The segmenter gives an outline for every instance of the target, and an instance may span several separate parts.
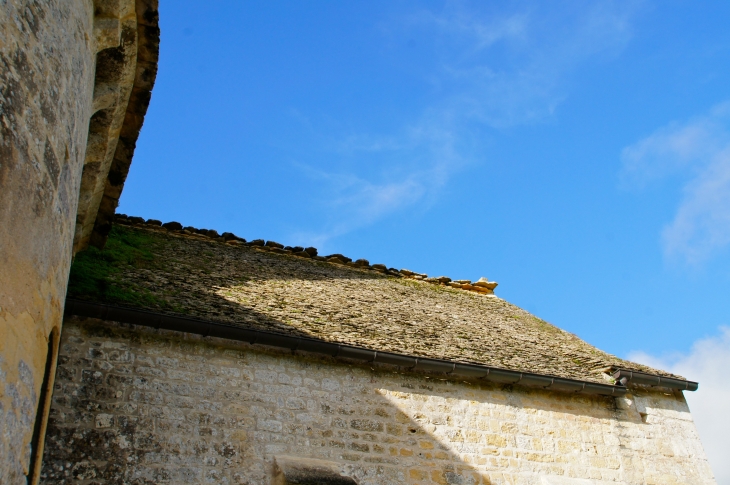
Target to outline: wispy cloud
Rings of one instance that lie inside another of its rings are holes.
[[[300,169],[311,178],[321,180],[327,188],[328,196],[324,205],[330,220],[325,230],[318,232],[298,233],[292,236],[295,240],[310,241],[324,247],[331,239],[372,223],[395,212],[417,205],[422,211],[432,204],[453,173],[472,160],[467,149],[456,146],[462,140],[444,125],[424,123],[409,128],[397,137],[351,136],[338,141],[331,149],[339,153],[350,155],[366,153],[366,157],[375,156],[385,167],[374,177],[369,178],[352,172],[334,172],[318,169],[309,165],[299,165]]]
[[[698,391],[685,393],[690,408],[704,447],[718,484],[730,483],[730,463],[727,459],[730,454],[730,416],[727,412],[727,404],[730,400],[730,386],[727,379],[726,370],[730,365],[730,328],[722,327],[718,336],[698,340],[687,354],[677,354],[661,357],[651,356],[642,352],[634,352],[629,356],[630,360],[667,370],[701,383]]]
[[[329,184],[327,207],[336,221],[316,235],[307,235],[322,241],[372,223],[390,214],[417,206],[421,208],[434,200],[457,171],[485,162],[483,141],[496,129],[539,121],[551,116],[568,94],[571,74],[582,63],[597,58],[614,56],[624,48],[631,36],[631,19],[636,10],[636,2],[589,4],[577,2],[569,8],[541,10],[532,6],[510,6],[501,10],[459,2],[448,2],[442,10],[422,10],[399,20],[388,30],[393,36],[425,38],[431,67],[425,75],[434,86],[434,93],[413,120],[395,132],[386,134],[348,133],[330,137],[327,148],[331,154],[367,159],[368,170],[308,171]]]
[[[564,10],[553,5],[545,9],[517,4],[513,11],[478,11],[459,2],[450,2],[442,12],[422,12],[411,19],[413,27],[429,30],[435,37],[442,68],[437,75],[440,85],[452,87],[445,100],[451,110],[495,128],[538,121],[552,115],[557,107],[568,95],[571,74],[584,62],[598,58],[612,58],[623,50],[632,36],[631,21],[641,2],[603,2],[599,4],[576,2]]]
[[[730,244],[730,101],[715,107],[707,114],[682,123],[672,123],[640,141],[624,149],[622,155],[623,165],[622,180],[625,185],[641,187],[655,180],[670,176],[678,176],[684,181],[682,197],[673,220],[664,227],[662,238],[665,254],[669,257],[679,257],[692,264],[702,263]]]

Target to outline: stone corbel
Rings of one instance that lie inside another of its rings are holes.
[[[119,46],[121,42],[122,24],[119,18],[107,17],[101,17],[97,16],[94,20],[94,28],[93,33],[95,41],[96,52],[109,48]]]
[[[94,37],[96,53],[96,63],[95,82],[92,103],[92,116],[89,122],[89,131],[78,204],[74,242],[74,253],[87,246],[95,223],[107,180],[125,120],[131,93],[134,88],[136,73],[136,61],[138,54],[136,5],[135,0],[94,0]]]
[[[112,107],[118,104],[120,95],[120,89],[117,84],[101,83],[97,83],[94,87],[94,91],[92,105],[92,112],[95,113],[100,110]]]
[[[121,44],[122,28],[122,21],[124,10],[123,0],[94,0],[94,21],[93,34],[95,42],[96,52],[109,48],[117,47]]]

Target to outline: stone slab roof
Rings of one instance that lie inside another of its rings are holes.
[[[170,231],[153,224],[139,224],[135,227],[115,226],[105,250],[92,249],[78,255],[72,271],[69,297],[125,305],[159,312],[178,314],[285,334],[318,338],[327,341],[386,351],[603,383],[607,383],[604,371],[611,366],[667,376],[671,375],[603,352],[575,336],[498,297],[365,269],[273,252],[244,244],[242,240],[213,237],[177,230]]]

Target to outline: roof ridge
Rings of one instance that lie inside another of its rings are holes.
[[[115,214],[114,222],[119,224],[165,230],[186,236],[202,236],[213,240],[232,245],[245,245],[257,250],[268,251],[277,254],[283,254],[361,269],[371,270],[391,276],[414,280],[436,285],[445,286],[472,292],[483,295],[495,297],[494,290],[499,284],[482,277],[475,282],[466,279],[454,280],[446,276],[430,277],[424,273],[420,273],[406,269],[389,268],[383,264],[372,264],[366,259],[353,260],[339,253],[331,254],[327,256],[319,256],[317,248],[296,246],[287,246],[271,240],[257,239],[249,241],[230,232],[224,232],[220,235],[215,229],[202,229],[191,226],[184,226],[177,221],[163,222],[156,219],[145,219],[140,217],[123,214]]]

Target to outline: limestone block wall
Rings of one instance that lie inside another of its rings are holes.
[[[432,483],[437,484],[663,484],[715,484],[682,393],[647,391],[620,399],[495,386],[482,383],[452,381],[386,367],[370,367],[245,344],[75,317],[65,321],[41,483],[128,483],[132,484],[185,483],[250,484],[282,483],[287,466],[302,474],[307,462],[362,484]]]
[[[80,180],[91,112],[96,48],[93,36],[93,6],[90,0],[5,0],[0,3],[0,431],[0,484],[24,483],[30,457],[30,442],[47,359],[49,337],[53,328],[60,325],[70,262]]]

